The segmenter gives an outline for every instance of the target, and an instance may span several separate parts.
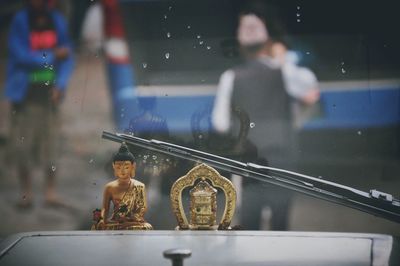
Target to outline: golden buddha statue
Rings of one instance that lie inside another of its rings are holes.
[[[136,168],[135,157],[130,153],[126,144],[123,142],[118,152],[113,156],[113,166],[114,174],[117,179],[106,184],[103,195],[103,202],[101,211],[94,211],[94,219],[95,223],[92,227],[92,230],[151,230],[153,229],[151,225],[145,221],[144,216],[147,209],[146,197],[144,184],[134,179]],[[113,202],[113,212],[110,218],[109,215],[110,202]]]

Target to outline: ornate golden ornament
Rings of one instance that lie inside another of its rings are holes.
[[[201,164],[191,169],[186,175],[179,178],[172,186],[170,194],[171,203],[173,212],[177,220],[179,230],[185,230],[189,229],[194,230],[200,229],[211,230],[221,229],[224,230],[229,229],[229,226],[233,217],[236,205],[236,191],[231,181],[221,175],[213,168],[205,164]],[[218,191],[214,188],[219,188],[224,192],[225,198],[225,207],[221,222],[217,226],[216,219],[216,213],[217,203],[216,196]],[[191,199],[190,206],[190,223],[189,223],[183,208],[182,197],[182,191],[187,188],[193,187],[198,180],[200,180],[190,192]]]

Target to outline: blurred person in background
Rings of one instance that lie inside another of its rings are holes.
[[[243,12],[240,16],[237,37],[241,48],[246,60],[242,65],[226,71],[221,75],[212,115],[213,126],[220,133],[226,133],[234,127],[232,117],[232,110],[239,110],[247,114],[250,120],[247,138],[257,149],[250,161],[254,163],[280,168],[294,170],[295,155],[295,148],[290,104],[294,101],[298,101],[308,105],[314,104],[319,98],[318,84],[314,74],[308,69],[300,68],[291,61],[288,55],[286,46],[280,39],[272,37],[266,27],[270,25],[261,13],[252,10]],[[275,230],[287,230],[290,196],[289,191],[270,185],[267,191],[255,181],[245,180],[243,190],[242,216],[241,225],[248,230],[257,230],[262,228],[261,221],[261,212],[264,205],[268,205],[270,210],[270,229]]]
[[[45,188],[45,204],[58,207],[61,203],[55,191],[55,180],[57,169],[57,143],[59,139],[59,107],[62,101],[68,82],[73,70],[72,48],[68,35],[67,25],[62,15],[49,6],[49,2],[45,0],[30,0],[26,2],[26,7],[15,15],[11,24],[8,41],[9,55],[7,69],[7,77],[5,87],[5,96],[11,104],[11,113],[9,147],[7,154],[8,159],[15,164],[21,185],[21,196],[17,206],[24,208],[31,207],[33,198],[32,191],[32,175],[34,163],[42,168],[46,177]]]

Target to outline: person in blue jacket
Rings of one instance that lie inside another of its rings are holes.
[[[46,177],[45,200],[47,204],[59,204],[55,191],[55,178],[57,170],[56,164],[59,121],[59,107],[66,89],[68,81],[73,71],[73,62],[72,49],[68,34],[68,30],[66,22],[61,14],[54,10],[49,8],[46,0],[28,0],[25,8],[17,13],[13,19],[9,33],[8,45],[9,51],[5,89],[5,95],[12,107],[10,126],[9,156],[16,164],[17,172],[21,182],[22,194],[17,206],[24,207],[32,207],[32,191],[31,178],[33,167],[33,158],[38,160],[34,162],[44,169]]]

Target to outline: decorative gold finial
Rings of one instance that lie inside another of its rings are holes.
[[[224,230],[228,229],[231,221],[233,217],[236,205],[236,191],[231,181],[221,175],[213,168],[205,164],[201,164],[193,168],[184,176],[178,179],[172,186],[170,195],[172,208],[178,223],[178,229],[185,230],[189,229],[194,230],[200,229],[213,230],[220,229]],[[217,200],[216,199],[217,191],[215,188],[219,188],[224,192],[225,198],[225,208],[220,224],[216,223]],[[190,208],[190,224],[188,221],[185,214],[182,201],[182,191],[186,188],[194,186],[197,180],[200,180],[190,192],[191,197]]]

